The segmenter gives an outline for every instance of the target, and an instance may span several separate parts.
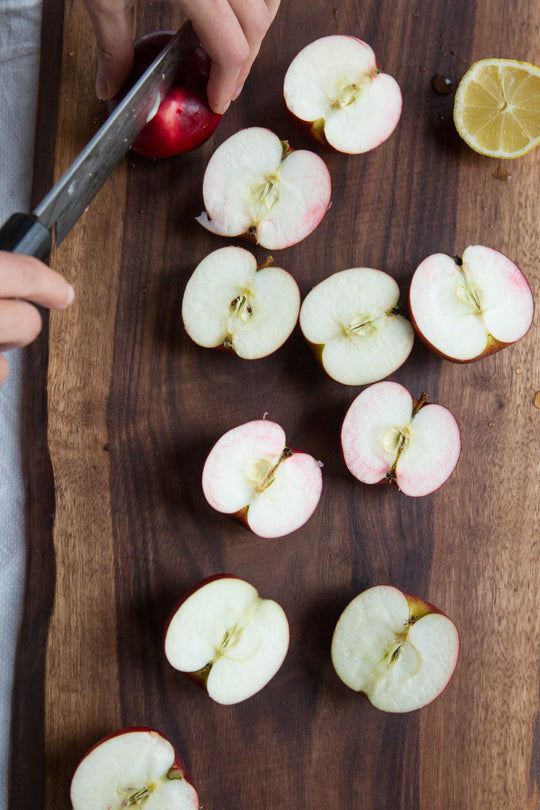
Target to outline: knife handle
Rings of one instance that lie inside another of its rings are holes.
[[[14,213],[0,229],[0,250],[34,256],[41,260],[46,260],[50,253],[52,246],[51,232],[41,223],[34,214]]]

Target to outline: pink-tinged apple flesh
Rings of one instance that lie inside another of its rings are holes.
[[[143,807],[147,810],[199,810],[199,801],[197,793],[191,782],[184,763],[170,742],[154,729],[136,727],[122,730],[98,742],[84,757],[73,775],[70,794],[73,810],[121,810],[126,807]]]
[[[459,636],[454,622],[432,605],[416,597],[407,595],[396,588],[384,585],[367,589],[349,603],[337,623],[332,640],[331,653],[333,665],[340,679],[353,690],[365,694],[372,704],[382,711],[400,713],[416,710],[430,703],[445,689],[455,669],[459,654]]]
[[[385,481],[394,482],[405,495],[416,497],[432,493],[448,479],[456,467],[461,452],[461,443],[459,427],[452,413],[440,404],[425,404],[425,398],[416,401],[402,385],[391,381],[382,381],[363,390],[353,401],[344,418],[341,434],[341,446],[347,469],[360,481],[367,484],[375,484]]]
[[[290,64],[284,79],[284,96],[286,105],[292,114],[302,121],[310,123],[313,136],[325,141],[337,151],[353,154],[365,153],[383,143],[393,132],[401,116],[402,96],[398,83],[393,77],[380,71],[372,47],[353,36],[333,35],[318,39],[301,50]]]
[[[228,246],[214,251],[204,258],[195,269],[186,286],[182,304],[182,316],[185,329],[194,342],[201,346],[210,348],[217,347],[228,349],[244,359],[254,359],[266,356],[277,350],[289,337],[297,322],[300,306],[300,291],[293,277],[284,269],[268,264],[259,268],[255,258],[249,251],[240,247]]]
[[[203,181],[203,199],[206,210],[196,219],[209,231],[227,237],[249,235],[260,245],[269,249],[283,249],[303,240],[318,226],[330,205],[331,181],[327,166],[319,156],[309,150],[291,150],[269,128],[251,127],[240,130],[217,147],[206,168]]]
[[[169,662],[175,669],[187,673],[201,684],[213,700],[224,705],[230,705],[246,700],[261,690],[277,673],[287,654],[289,642],[289,625],[283,609],[275,601],[262,598],[252,585],[237,577],[222,575],[205,580],[186,597],[172,616],[165,634],[165,653]]]
[[[213,133],[221,120],[221,116],[213,112],[208,105],[206,94],[206,87],[210,70],[210,58],[200,46],[193,53],[164,99],[157,99],[146,125],[131,147],[134,152],[154,159],[175,156],[192,150],[203,144]],[[109,109],[113,109],[166,45],[174,32],[166,31],[158,31],[143,36],[134,42],[134,63],[132,71],[122,90],[109,104]]]
[[[420,338],[432,349],[447,359],[456,362],[470,362],[495,352],[519,340],[527,334],[534,316],[534,302],[530,286],[522,271],[508,258],[497,250],[482,245],[468,246],[461,257],[452,258],[444,254],[434,254],[426,258],[416,269],[411,282],[409,298],[411,320]]]
[[[287,446],[285,432],[277,423],[264,419],[249,422],[232,429],[222,436],[210,451],[203,468],[202,485],[206,500],[217,511],[231,515],[241,520],[257,535],[267,538],[277,538],[291,533],[306,523],[317,507],[322,492],[322,476],[320,463],[309,454],[294,450]]]
[[[380,270],[369,268],[351,268],[334,273],[315,286],[305,297],[301,306],[299,323],[305,338],[309,342],[326,373],[339,383],[350,385],[366,385],[382,379],[392,373],[404,363],[411,351],[414,339],[414,331],[410,322],[397,311],[400,293],[398,285],[392,277]]]

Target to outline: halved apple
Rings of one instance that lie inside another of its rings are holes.
[[[72,778],[70,794],[73,810],[96,810],[100,808],[113,808],[142,807],[163,810],[199,810],[199,799],[184,762],[171,743],[161,734],[153,729],[142,727],[131,727],[116,732],[101,740],[89,750],[79,764]]]
[[[351,385],[365,385],[382,379],[392,373],[404,363],[411,351],[414,339],[414,331],[409,321],[399,313],[398,307],[400,291],[397,283],[392,277],[380,270],[361,267],[339,271],[324,279],[309,292],[301,304],[299,323],[302,331],[328,375],[340,383]]]
[[[426,394],[416,401],[400,383],[383,381],[372,385],[362,391],[351,404],[344,418],[341,433],[341,444],[345,462],[350,472],[360,481],[367,484],[374,484],[386,481],[396,484],[405,495],[417,497],[432,493],[448,479],[457,465],[461,449],[460,431],[456,419],[448,409],[438,404],[427,404]]]
[[[266,356],[277,350],[289,337],[297,322],[300,306],[300,294],[297,283],[287,271],[268,262],[259,268],[253,254],[241,247],[228,246],[213,251],[199,263],[186,285],[182,305],[182,316],[185,328],[192,340],[201,346],[226,348],[245,359],[254,359]]]
[[[294,150],[269,129],[258,127],[249,127],[236,132],[218,147],[208,162],[203,179],[203,199],[206,210],[195,219],[209,231],[227,237],[247,235],[263,247],[270,249],[283,249],[303,240],[318,226],[330,205],[331,181],[327,166],[317,154],[307,150]]]
[[[313,135],[338,151],[351,154],[363,153],[373,149],[388,139],[400,119],[402,107],[402,96],[397,80],[379,69],[373,50],[368,44],[353,36],[333,35],[320,38],[303,48],[291,62],[284,79],[284,100],[290,112],[303,122],[308,122]]]
[[[309,454],[290,448],[287,444],[284,430],[279,424],[266,419],[252,421],[231,429],[220,438],[209,453],[204,465],[202,477],[203,494],[210,505],[219,512],[228,514],[244,523],[253,533],[266,538],[276,538],[289,534],[302,526],[312,515],[320,499],[322,488],[321,464]]]
[[[261,690],[275,675],[284,661],[289,646],[289,625],[283,609],[275,601],[262,598],[254,586],[235,576],[219,575],[205,580],[190,592],[175,611],[166,628],[165,641],[165,656],[174,668],[188,674],[202,685],[212,699],[221,704],[230,705],[246,700]]]
[[[402,713],[419,709],[433,701],[446,687],[455,669],[459,653],[459,636],[454,622],[434,606],[417,597],[408,595],[393,586],[379,585],[370,588],[355,597],[344,610],[336,625],[331,646],[331,657],[336,672],[342,681],[353,690],[364,694],[376,708],[387,712]]]
[[[530,329],[534,314],[534,302],[530,286],[524,274],[513,261],[495,249],[480,245],[466,247],[461,258],[439,253],[431,255],[422,262],[413,274],[409,294],[410,316],[416,331],[421,339],[438,354],[453,362],[469,362],[498,351],[524,337]]]

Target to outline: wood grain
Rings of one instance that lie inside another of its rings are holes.
[[[540,384],[538,321],[521,343],[471,366],[457,366],[440,360],[416,343],[412,356],[392,378],[450,407],[460,422],[464,450],[456,472],[441,490],[425,498],[409,499],[390,487],[364,488],[349,476],[338,449],[341,420],[359,389],[335,384],[319,369],[298,329],[283,348],[267,359],[250,362],[194,346],[184,333],[179,312],[185,283],[201,257],[224,243],[193,222],[202,208],[201,183],[206,162],[215,147],[240,127],[260,124],[325,157],[333,179],[333,205],[318,230],[304,242],[273,257],[297,278],[302,294],[333,271],[359,265],[378,267],[395,276],[405,297],[414,267],[431,252],[461,253],[468,244],[483,243],[504,250],[522,266],[538,299],[540,293],[538,176],[540,149],[506,166],[512,177],[504,182],[493,177],[499,163],[473,154],[457,137],[451,119],[453,97],[434,93],[430,78],[438,73],[457,81],[473,60],[497,55],[539,62],[540,8],[531,0],[515,3],[511,17],[496,0],[413,2],[313,3],[285,0],[242,94],[221,123],[212,141],[192,154],[156,163],[131,154],[118,168],[52,260],[74,285],[78,296],[71,310],[50,317],[47,442],[55,480],[42,473],[46,459],[28,472],[33,526],[25,617],[19,652],[13,763],[13,808],[69,808],[69,781],[80,757],[98,738],[124,725],[147,724],[163,730],[185,755],[206,810],[361,807],[365,810],[463,810],[540,808],[538,681],[540,655],[538,460],[540,414],[533,401]],[[334,623],[349,600],[363,588],[389,582],[431,600],[457,621],[462,645],[459,665],[448,689],[428,708],[403,716],[380,713],[339,682],[330,664],[329,649]],[[291,625],[291,647],[283,667],[267,688],[242,705],[219,707],[165,662],[161,646],[164,621],[180,595],[201,578],[222,570],[242,576],[284,607]],[[280,92],[285,69],[298,50],[317,36],[350,32],[371,43],[384,69],[398,78],[404,96],[403,120],[390,140],[367,156],[349,157],[325,152],[306,140],[286,114]],[[324,492],[318,511],[304,528],[279,541],[262,541],[207,507],[200,488],[201,466],[212,443],[228,428],[265,414],[282,424],[292,444],[323,460]],[[58,176],[81,149],[104,115],[93,91],[95,60],[92,34],[80,3],[66,3],[54,167]],[[133,34],[177,26],[181,19],[173,4],[150,2],[137,8]],[[43,783],[27,788],[28,748],[43,752]],[[42,522],[55,495],[56,513],[52,535]],[[36,446],[44,445],[44,419],[32,425]],[[25,716],[25,705],[33,707],[34,725]]]

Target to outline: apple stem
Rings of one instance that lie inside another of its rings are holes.
[[[413,407],[412,413],[412,417],[414,417],[426,403],[428,400],[428,395],[426,392],[422,392],[420,399],[416,400],[416,401]]]
[[[277,462],[273,466],[266,460],[261,460],[252,466],[248,479],[257,492],[262,492],[273,482],[276,471],[281,462],[293,455],[293,451],[289,448],[285,447]]]
[[[272,255],[268,255],[266,259],[262,264],[258,265],[257,270],[259,270],[267,268],[272,266],[274,261]]]

